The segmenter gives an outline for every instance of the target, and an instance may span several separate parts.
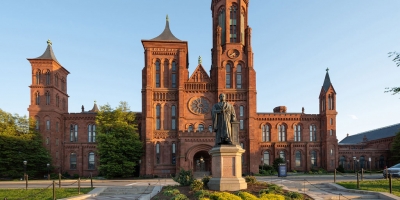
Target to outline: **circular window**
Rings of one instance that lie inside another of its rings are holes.
[[[194,97],[190,99],[189,104],[189,109],[192,113],[197,114],[204,114],[208,113],[210,109],[210,105],[208,100],[203,97]]]

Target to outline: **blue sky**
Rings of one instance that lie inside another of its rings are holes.
[[[318,96],[328,67],[332,83],[337,93],[337,134],[340,141],[347,133],[353,134],[398,123],[400,110],[400,95],[394,96],[383,92],[386,87],[400,86],[398,75],[400,71],[388,56],[387,52],[400,51],[400,29],[398,25],[400,1],[396,0],[377,1],[369,0],[305,0],[301,1],[251,0],[249,10],[249,24],[253,29],[252,42],[254,54],[254,66],[257,73],[257,112],[271,112],[275,106],[286,105],[289,112],[300,112],[303,106],[306,113],[314,114],[318,113]],[[69,112],[79,112],[82,104],[87,109],[92,107],[95,100],[101,105],[109,103],[114,107],[121,101],[127,101],[133,111],[141,111],[141,71],[144,65],[141,39],[150,39],[159,35],[165,26],[165,14],[169,14],[171,30],[177,38],[189,41],[189,69],[191,73],[195,69],[199,54],[203,59],[203,66],[209,71],[211,63],[210,52],[212,42],[210,1],[199,2],[184,0],[163,1],[159,0],[135,1],[122,0],[118,1],[62,1],[22,0],[0,2],[0,81],[0,108],[8,112],[26,115],[29,102],[29,86],[31,82],[31,67],[26,58],[34,58],[39,56],[45,51],[47,38],[53,42],[53,49],[58,60],[71,73],[68,78]]]

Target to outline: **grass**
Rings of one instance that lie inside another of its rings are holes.
[[[21,199],[38,200],[52,200],[53,198],[53,192],[52,187],[50,187],[46,189],[27,189],[29,190],[21,189],[0,189],[0,199],[6,198],[9,200]],[[74,196],[78,196],[78,189],[76,188],[56,188],[56,197],[57,199],[61,198],[65,198]],[[91,191],[93,189],[91,188],[81,188],[81,194],[85,194]]]
[[[360,181],[360,190],[364,190],[382,192],[388,192],[389,194],[389,181],[387,180],[376,180],[374,181]],[[392,179],[392,194],[393,194],[400,197],[400,179]],[[357,182],[353,181],[351,182],[340,182],[336,183],[348,189],[357,189]]]

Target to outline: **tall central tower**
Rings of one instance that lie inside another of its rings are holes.
[[[248,122],[255,120],[256,110],[256,74],[253,65],[253,54],[251,44],[251,29],[248,25],[248,12],[249,0],[212,0],[211,6],[212,14],[213,37],[212,60],[212,64],[210,72],[211,78],[216,90],[216,94],[225,93],[227,97],[227,101],[231,102],[239,112],[237,115],[238,121],[240,121],[240,131],[241,145],[246,151],[244,163],[252,163],[250,153],[248,152],[254,152],[257,145],[257,141],[255,137],[255,128]],[[249,164],[243,167],[243,172],[256,171],[257,166]]]

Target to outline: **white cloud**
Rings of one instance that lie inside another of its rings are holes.
[[[359,118],[357,116],[353,115],[349,115],[352,119],[357,120]]]

